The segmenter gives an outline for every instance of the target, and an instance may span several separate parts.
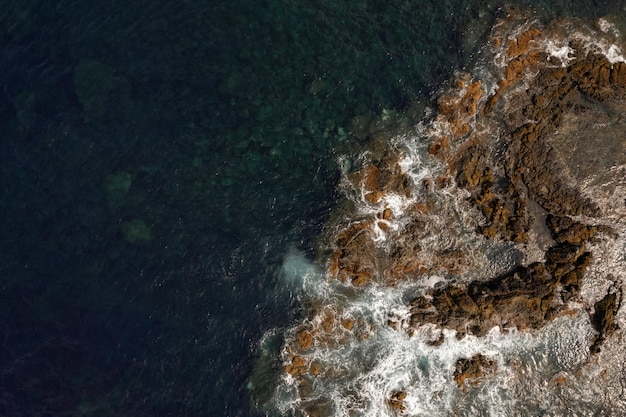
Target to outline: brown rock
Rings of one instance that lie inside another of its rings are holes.
[[[518,79],[522,77],[524,71],[528,64],[527,60],[522,57],[518,57],[511,60],[507,66],[505,72],[505,82],[499,86],[502,88],[509,85]]]
[[[453,286],[433,291],[429,298],[419,297],[411,304],[411,326],[430,323],[454,329],[461,335],[467,333],[483,335],[493,326],[514,326],[521,329],[542,327],[553,318],[568,312],[555,299],[567,300],[578,295],[586,269],[592,260],[584,245],[604,229],[571,220],[569,216],[598,216],[598,206],[579,192],[575,180],[569,181],[567,167],[546,138],[561,125],[564,113],[588,104],[589,100],[601,101],[617,97],[626,98],[626,66],[609,64],[604,56],[577,54],[578,59],[567,68],[541,68],[542,54],[532,49],[532,42],[544,35],[538,29],[530,29],[506,46],[509,60],[496,94],[485,103],[485,114],[501,94],[520,79],[529,67],[540,69],[528,88],[508,95],[506,122],[509,133],[498,152],[505,150],[505,158],[494,157],[494,150],[483,145],[479,138],[472,139],[451,158],[458,185],[470,191],[470,200],[483,214],[485,222],[478,230],[487,237],[504,239],[519,243],[528,241],[528,233],[534,221],[527,204],[532,199],[548,213],[547,226],[556,244],[547,250],[545,263],[522,267],[483,283],[473,283],[465,287]],[[453,130],[462,123],[458,111],[459,96],[453,93],[442,96],[438,103],[441,114],[447,118]],[[457,82],[454,87],[458,89],[466,88],[467,82]],[[436,143],[432,153],[439,154],[443,147]]]
[[[321,374],[322,370],[320,363],[316,361],[315,361],[311,363],[309,370],[310,373],[315,376],[319,376]]]
[[[329,308],[329,310],[325,310],[324,315],[324,317],[321,323],[322,329],[323,327],[324,332],[329,333],[333,331],[335,323],[335,319],[334,314]]]
[[[336,239],[336,249],[331,255],[328,269],[332,276],[344,282],[350,282],[358,286],[362,286],[371,281],[376,269],[375,253],[376,253],[371,227],[374,221],[368,220],[354,223],[345,228],[339,233]]]
[[[541,264],[533,264],[528,267],[519,267],[507,274],[487,282],[474,282],[465,287],[453,285],[432,291],[429,298],[419,296],[411,304],[411,314],[410,325],[418,327],[425,323],[431,323],[454,330],[461,336],[468,334],[483,336],[492,328],[498,326],[502,328],[515,327],[519,329],[534,328],[541,328],[564,310],[562,305],[550,305],[556,294],[558,279],[551,275],[549,270]],[[578,291],[579,285],[562,291]]]
[[[407,395],[405,391],[393,391],[390,397],[387,401],[388,406],[396,413],[402,414],[406,411],[406,407],[404,401]]]
[[[297,335],[297,342],[299,347],[303,350],[307,350],[311,348],[313,343],[313,337],[309,331],[305,330],[301,330]]]
[[[303,356],[297,355],[293,355],[290,359],[289,363],[285,367],[286,372],[293,376],[298,376],[306,373],[306,368],[307,360]]]
[[[363,188],[368,202],[376,204],[381,200],[383,196],[390,193],[394,193],[410,197],[411,191],[410,181],[407,175],[403,173],[399,164],[400,156],[397,152],[392,151],[388,151],[378,160],[351,175],[350,179],[356,189]]]
[[[595,233],[592,227],[584,227],[568,218],[550,216],[547,221],[558,244],[547,250],[545,263],[535,263],[525,267],[519,267],[508,273],[485,282],[473,282],[466,286],[450,286],[432,291],[429,297],[419,297],[411,302],[411,326],[417,327],[425,323],[430,323],[456,330],[461,336],[467,333],[482,336],[494,327],[540,328],[559,315],[568,314],[568,310],[561,304],[551,302],[558,296],[566,300],[576,296],[580,290],[582,279],[592,257],[590,252],[586,251],[584,245]],[[574,240],[579,244],[571,244]]]
[[[457,184],[471,192],[470,201],[476,205],[485,217],[487,223],[478,230],[487,237],[492,238],[498,237],[515,242],[526,242],[528,237],[527,233],[531,225],[531,219],[527,209],[526,198],[523,191],[523,187],[517,187],[515,182],[506,177],[497,178],[495,174],[496,169],[488,162],[491,158],[487,149],[479,144],[467,149],[455,165],[457,169]]]
[[[344,328],[348,330],[352,330],[354,326],[354,320],[349,318],[347,318],[341,320],[341,323]]]
[[[471,83],[471,78],[468,74],[464,74],[452,84],[454,89],[447,94],[440,96],[437,102],[441,118],[449,123],[452,139],[459,139],[469,134],[471,130],[470,122],[477,112],[479,102],[483,94],[482,83],[478,81]],[[444,136],[439,143],[434,143],[429,149],[429,153],[439,156],[442,150],[447,149],[449,137]]]
[[[581,223],[575,222],[567,217],[551,215],[548,215],[546,223],[551,231],[555,240],[559,243],[565,243],[577,245],[590,240],[596,233],[596,227],[585,225]]]
[[[534,28],[526,31],[520,34],[517,39],[510,40],[508,44],[507,51],[507,55],[512,58],[524,54],[528,52],[531,41],[540,37],[541,33],[539,29]]]
[[[370,214],[358,214],[348,222],[337,221],[330,229],[339,231],[331,240],[329,271],[332,276],[355,287],[348,291],[356,293],[374,281],[392,286],[404,279],[418,280],[423,274],[459,275],[471,268],[472,253],[460,245],[437,247],[430,238],[455,227],[452,220],[437,230],[430,216],[445,220],[445,211],[432,196],[456,185],[468,191],[470,203],[480,212],[477,231],[489,238],[536,245],[528,236],[547,235],[540,245],[545,261],[517,267],[489,279],[462,284],[440,284],[427,294],[415,297],[409,306],[410,318],[389,314],[386,325],[412,335],[419,326],[429,329],[433,346],[443,342],[442,327],[455,330],[459,338],[467,334],[483,336],[493,328],[540,329],[556,317],[581,313],[567,307],[568,301],[579,297],[584,275],[592,260],[588,243],[610,230],[579,219],[600,216],[600,208],[580,191],[579,184],[594,173],[576,166],[581,150],[568,150],[568,144],[584,142],[586,147],[594,150],[591,129],[586,143],[568,121],[585,116],[584,124],[602,125],[594,116],[600,114],[611,120],[621,114],[626,96],[626,64],[612,64],[602,56],[586,52],[574,40],[569,44],[577,50],[569,67],[563,67],[538,49],[550,30],[528,29],[509,41],[510,32],[494,28],[494,46],[499,46],[503,63],[495,94],[484,100],[482,83],[473,81],[469,75],[461,75],[437,101],[438,110],[428,152],[446,163],[442,174],[419,185],[415,193],[410,180],[400,169],[401,152],[388,148],[389,134],[371,131],[380,125],[369,119],[359,136],[372,138],[371,160],[348,177],[353,194],[373,206]],[[359,343],[374,334],[371,322],[324,309],[322,301],[289,343],[283,358],[285,371],[296,378],[303,414],[334,416],[333,403],[315,388],[329,378],[345,378],[337,368],[315,360],[311,348],[334,349],[350,340]],[[591,346],[591,353],[599,352],[601,344],[615,332],[621,293],[610,293],[597,303],[591,320],[598,333]],[[498,369],[495,361],[482,355],[457,360],[454,372],[455,383],[463,390],[481,383]],[[390,193],[421,198],[397,220],[383,203]],[[406,412],[406,391],[388,392],[385,402],[395,414]],[[376,225],[388,238],[385,244],[374,243]],[[618,127],[605,138],[622,134]],[[500,138],[495,142],[490,135],[497,131]],[[613,152],[618,154],[624,150],[622,145]],[[566,382],[557,378],[553,382],[558,385]]]
[[[457,360],[453,376],[459,388],[465,389],[469,386],[475,386],[481,383],[487,376],[496,372],[497,370],[497,366],[496,362],[481,354],[477,354],[469,358],[462,358]]]

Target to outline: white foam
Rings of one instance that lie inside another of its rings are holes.
[[[605,38],[599,36],[595,33],[585,33],[578,31],[569,35],[568,40],[575,40],[582,43],[586,54],[590,53],[590,52],[604,55],[610,63],[614,64],[620,62],[626,62],[626,61],[619,46]]]
[[[610,44],[606,50],[605,54],[608,60],[613,64],[620,62],[626,62],[626,60],[623,55],[621,50],[618,46],[614,44]]]
[[[309,260],[300,252],[295,249],[291,249],[285,256],[280,271],[280,275],[283,281],[284,285],[294,291],[306,293],[310,291],[319,291],[321,287],[325,284],[324,274],[319,266]]]
[[[351,374],[329,381],[317,380],[316,390],[322,398],[331,401],[338,415],[347,415],[348,410],[357,411],[356,415],[390,417],[395,415],[386,404],[393,391],[405,391],[407,396],[404,402],[407,416],[447,416],[460,410],[467,411],[462,415],[482,415],[494,410],[513,411],[520,405],[519,394],[536,402],[549,403],[557,394],[545,385],[546,379],[561,372],[573,373],[577,366],[584,362],[593,330],[584,315],[557,319],[542,330],[534,333],[502,333],[495,329],[482,339],[470,336],[458,341],[453,331],[444,330],[445,342],[437,347],[426,345],[426,338],[418,333],[411,337],[386,325],[389,308],[402,309],[401,289],[372,288],[365,297],[351,303],[351,309],[370,314],[375,329],[367,341],[350,343],[339,349],[319,349],[314,356],[334,369],[345,369]],[[498,369],[493,375],[486,377],[479,388],[463,393],[452,377],[456,361],[460,358],[468,358],[480,353],[497,362]],[[297,400],[292,396],[289,400],[283,397],[283,404],[297,404]],[[283,382],[295,387],[296,381],[288,376]],[[281,393],[289,392],[288,387],[282,387]]]
[[[549,55],[549,56],[557,59],[561,62],[561,66],[564,67],[568,66],[570,62],[575,59],[575,50],[566,43],[562,42],[556,42],[552,40],[548,40],[545,44],[546,51]]]
[[[612,34],[616,38],[621,36],[620,32],[617,28],[614,23],[610,22],[604,18],[600,18],[596,23],[599,29],[604,33],[608,33]]]
[[[339,307],[344,313],[364,318],[369,324],[369,337],[361,341],[353,340],[339,346],[317,348],[307,357],[344,376],[336,378],[317,379],[315,388],[319,401],[329,401],[337,415],[388,416],[396,416],[386,403],[393,392],[404,391],[407,396],[404,402],[407,416],[448,416],[454,413],[470,416],[480,416],[496,412],[500,415],[523,416],[535,409],[544,411],[551,415],[585,415],[584,410],[590,403],[597,408],[606,406],[602,398],[587,398],[579,404],[571,401],[566,404],[560,401],[556,385],[560,379],[567,380],[567,389],[574,393],[590,390],[602,391],[602,379],[580,380],[574,375],[581,365],[595,369],[587,363],[588,349],[594,332],[587,316],[582,312],[572,317],[563,317],[555,320],[539,331],[502,333],[496,327],[483,338],[469,336],[457,341],[454,331],[442,330],[446,341],[440,346],[428,346],[433,331],[439,331],[429,324],[420,328],[410,337],[406,325],[396,331],[387,324],[390,314],[404,322],[411,316],[405,294],[420,295],[445,278],[434,275],[419,283],[402,283],[396,287],[372,285],[347,297],[337,295],[340,284],[335,281],[307,288],[312,298],[326,299],[325,305]],[[452,377],[456,360],[481,353],[497,363],[497,371],[483,380],[477,387],[461,391]],[[285,373],[274,395],[274,403],[281,414],[290,414],[302,406],[297,390],[298,380]],[[307,276],[318,272],[298,253],[287,256],[284,269],[297,276]]]
[[[433,135],[433,125],[420,122],[416,127],[416,134],[399,136],[393,139],[392,144],[397,147],[403,150],[404,157],[399,162],[402,172],[409,176],[412,182],[414,190],[419,190],[425,180],[436,177],[445,171],[445,164],[441,161],[428,154],[428,147]],[[443,136],[440,133],[439,137]]]
[[[393,193],[389,193],[382,198],[383,206],[390,209],[394,217],[398,217],[402,216],[410,205],[414,203],[415,199],[409,198]]]

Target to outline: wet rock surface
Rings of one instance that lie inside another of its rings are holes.
[[[464,389],[468,387],[479,385],[483,380],[491,374],[497,371],[497,366],[496,362],[481,354],[477,354],[469,358],[460,358],[456,363],[453,376],[459,388]]]

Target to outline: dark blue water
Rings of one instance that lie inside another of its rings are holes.
[[[338,1],[64,1],[56,2],[0,0],[0,416],[254,416],[246,388],[259,338],[268,329],[285,325],[298,315],[298,301],[277,274],[284,255],[293,247],[312,257],[315,241],[336,201],[337,157],[356,153],[369,139],[349,133],[353,118],[375,118],[385,109],[404,109],[416,100],[426,102],[451,72],[471,63],[477,45],[467,40],[470,32],[478,42],[487,32],[502,2]],[[621,2],[532,4],[540,19],[561,15],[597,16],[623,13]]]

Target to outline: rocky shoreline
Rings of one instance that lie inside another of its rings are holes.
[[[572,129],[571,122],[582,119],[613,120],[617,125],[616,132],[626,125],[626,63],[606,51],[607,40],[588,41],[598,34],[582,27],[579,37],[572,35],[575,22],[557,21],[543,27],[536,23],[523,23],[519,17],[503,19],[496,24],[490,40],[497,79],[492,87],[468,74],[460,74],[437,101],[437,114],[426,128],[427,156],[441,164],[436,176],[416,180],[406,169],[406,151],[400,146],[383,146],[360,168],[346,176],[347,188],[360,209],[330,227],[337,231],[324,255],[328,260],[328,276],[357,292],[370,286],[394,287],[404,282],[417,282],[435,274],[446,277],[445,281],[411,299],[405,315],[389,312],[386,326],[411,336],[422,327],[435,326],[429,343],[434,347],[444,342],[444,329],[453,330],[459,340],[468,335],[483,337],[493,329],[523,331],[542,328],[556,318],[585,311],[598,334],[589,343],[590,355],[600,353],[603,343],[619,330],[617,317],[623,295],[618,279],[608,292],[591,307],[580,298],[586,272],[595,259],[591,247],[604,239],[623,239],[620,231],[603,218],[605,210],[581,185],[582,171],[598,176],[606,167],[572,169],[570,156],[560,142],[559,134]],[[315,388],[320,380],[344,379],[346,373],[316,358],[316,349],[340,349],[344,344],[364,342],[377,328],[367,319],[339,309],[335,305],[320,299],[304,322],[292,329],[293,339],[287,338],[282,357],[285,373],[295,381],[302,410],[309,416],[333,415],[331,401],[321,399]],[[461,278],[484,263],[471,248],[433,237],[473,232],[481,242],[508,244],[534,255],[498,274],[468,281]],[[484,355],[459,360],[452,376],[462,391],[476,385],[498,370],[497,363]],[[405,415],[407,392],[397,389],[387,394],[387,406],[394,414]],[[473,221],[463,221],[441,195],[463,200],[474,212]],[[623,129],[621,137],[612,137],[626,151]],[[373,142],[392,144],[392,138],[383,136]],[[626,163],[624,155],[616,155],[617,163]],[[599,126],[593,125],[587,133],[592,136]]]

